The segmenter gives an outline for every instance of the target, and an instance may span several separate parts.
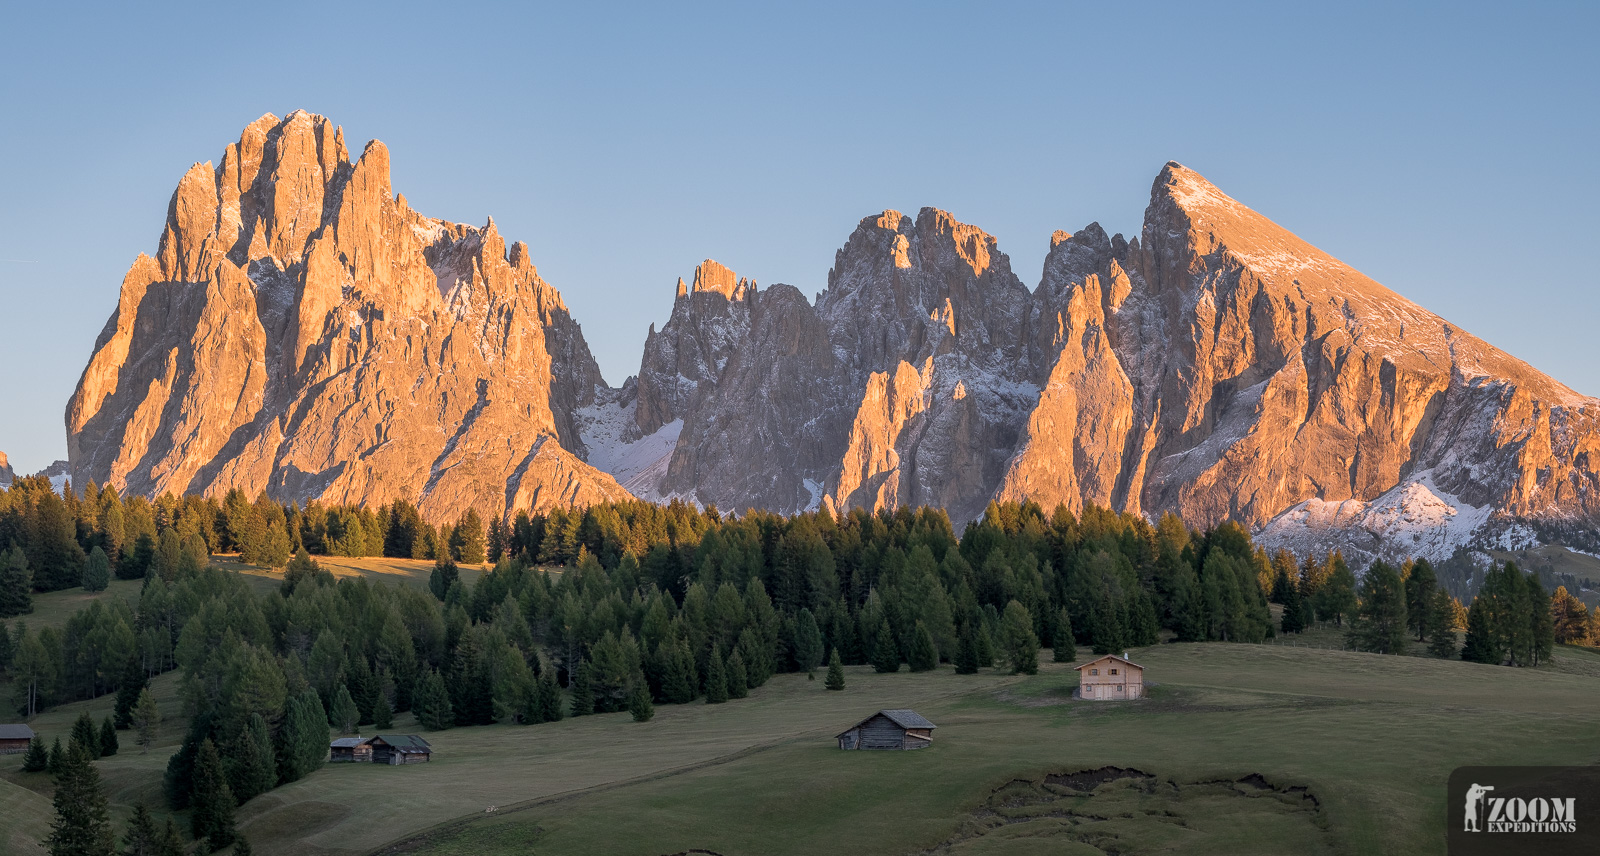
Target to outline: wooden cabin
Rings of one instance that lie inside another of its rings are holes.
[[[373,758],[372,738],[363,738],[358,736],[338,739],[331,742],[330,747],[330,762],[371,762]]]
[[[904,750],[925,748],[931,744],[932,731],[936,726],[913,710],[907,709],[891,709],[879,711],[837,736],[839,748],[848,750],[869,749]]]
[[[1079,697],[1088,700],[1124,700],[1141,698],[1144,692],[1143,667],[1129,660],[1126,653],[1122,656],[1106,655],[1076,667],[1079,674]]]
[[[35,736],[35,732],[27,724],[0,724],[0,755],[25,753]]]
[[[396,765],[429,762],[431,758],[431,745],[418,735],[379,735],[370,739],[372,763]]]

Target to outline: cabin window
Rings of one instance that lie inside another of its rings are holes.
[[[1099,675],[1098,674],[1098,669],[1096,669],[1092,668],[1091,670],[1090,668],[1090,675],[1095,676]]]
[[[1109,670],[1109,674],[1112,675],[1117,675],[1119,671],[1115,668],[1113,668]]]

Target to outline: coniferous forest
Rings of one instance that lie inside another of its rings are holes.
[[[22,617],[0,633],[0,660],[24,717],[55,704],[115,692],[117,728],[142,728],[149,679],[176,669],[191,728],[167,769],[166,794],[174,809],[214,799],[225,782],[227,806],[201,805],[207,818],[323,765],[329,729],[387,728],[396,712],[409,711],[428,730],[502,722],[533,724],[601,712],[629,711],[642,722],[657,704],[736,702],[777,672],[828,670],[842,687],[841,665],[869,665],[878,671],[929,670],[953,662],[956,675],[991,668],[1035,672],[1041,647],[1057,661],[1170,641],[1260,642],[1320,624],[1346,628],[1350,648],[1397,654],[1415,637],[1437,656],[1533,667],[1549,657],[1552,643],[1592,639],[1594,617],[1562,588],[1553,598],[1511,564],[1495,569],[1468,610],[1437,584],[1429,563],[1376,564],[1358,580],[1340,556],[1268,555],[1236,524],[1193,532],[1169,514],[1156,523],[1090,506],[1080,515],[1030,504],[994,504],[959,536],[940,510],[780,516],[635,502],[517,515],[509,527],[469,512],[452,526],[432,527],[406,502],[374,509],[282,505],[263,497],[123,499],[107,488],[57,495],[43,479],[24,479],[0,496],[0,615]],[[32,592],[105,585],[110,578],[144,580],[137,602],[99,599],[58,627],[27,628]],[[435,560],[428,587],[333,579],[313,555],[381,555]],[[278,590],[260,594],[242,575],[212,565],[211,554],[237,552],[246,563],[285,568]],[[457,563],[494,566],[469,586]]]

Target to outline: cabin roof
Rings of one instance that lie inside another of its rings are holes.
[[[1129,666],[1142,670],[1144,667],[1132,661],[1120,656],[1114,655],[1105,655],[1075,667],[1076,670],[1081,670],[1090,666],[1109,660],[1113,660],[1121,662]]]
[[[378,740],[398,751],[405,752],[431,752],[431,747],[426,740],[417,735],[405,735],[387,734],[385,735],[377,735],[374,739]]]
[[[36,733],[26,724],[16,723],[18,724],[0,724],[0,739],[5,739],[9,740],[18,739],[32,740]]]
[[[330,743],[330,748],[351,748],[364,745],[370,742],[374,738],[363,738],[358,736],[354,737],[341,738],[334,740]]]
[[[858,728],[877,716],[884,716],[897,725],[904,729],[932,729],[938,727],[912,709],[885,709],[877,712],[867,717],[840,734],[842,736],[855,728]]]

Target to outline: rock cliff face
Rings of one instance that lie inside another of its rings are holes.
[[[123,281],[119,305],[102,332],[66,413],[72,480],[96,479],[136,493],[264,491],[280,499],[378,503],[411,500],[432,520],[451,519],[471,505],[490,512],[626,496],[610,476],[584,464],[572,414],[594,400],[601,375],[558,293],[538,276],[524,244],[507,245],[491,221],[479,228],[424,217],[391,192],[388,150],[376,140],[352,163],[341,131],[319,116],[297,111],[284,119],[263,115],[226,149],[220,166],[197,164],[186,173],[173,196],[156,257],[139,256]]]
[[[683,419],[670,460],[629,486],[644,495],[783,511],[941,505],[958,521],[975,517],[990,499],[1025,499],[1077,509],[1090,502],[1152,516],[1172,510],[1197,527],[1233,518],[1261,530],[1265,541],[1304,549],[1342,546],[1367,555],[1444,555],[1475,537],[1506,537],[1507,520],[1559,520],[1591,526],[1600,515],[1600,401],[1583,397],[1372,281],[1243,206],[1185,167],[1170,163],[1155,181],[1141,236],[1129,242],[1092,224],[1074,234],[1055,233],[1040,283],[1030,294],[992,237],[931,208],[912,218],[891,211],[865,219],[845,244],[814,307],[788,286],[742,292],[748,312],[734,317],[688,312],[682,286],[672,320],[652,337],[641,372],[667,404],[638,408],[640,432]],[[717,356],[688,361],[664,343],[718,342]]]
[[[71,474],[137,492],[263,490],[280,499],[368,502],[413,499],[431,519],[450,519],[469,506],[496,513],[633,496],[782,511],[940,505],[958,522],[976,518],[991,499],[1027,499],[1077,510],[1089,502],[1151,516],[1172,510],[1196,527],[1234,519],[1256,528],[1267,543],[1315,550],[1341,545],[1365,555],[1443,555],[1475,538],[1526,539],[1542,522],[1591,534],[1600,515],[1600,401],[1579,395],[1313,248],[1176,163],[1160,171],[1137,239],[1109,236],[1096,224],[1054,235],[1038,286],[1029,291],[991,235],[933,208],[868,216],[847,239],[814,303],[788,284],[764,288],[709,259],[678,284],[669,322],[649,332],[638,377],[608,389],[559,294],[539,277],[522,243],[507,246],[491,221],[480,228],[426,218],[390,192],[387,149],[375,141],[352,163],[341,132],[319,116],[301,113],[253,122],[217,166],[195,165],[176,189],[156,256],[136,259],[67,413]]]
[[[15,481],[15,474],[5,454],[0,451],[0,488],[8,487]]]

